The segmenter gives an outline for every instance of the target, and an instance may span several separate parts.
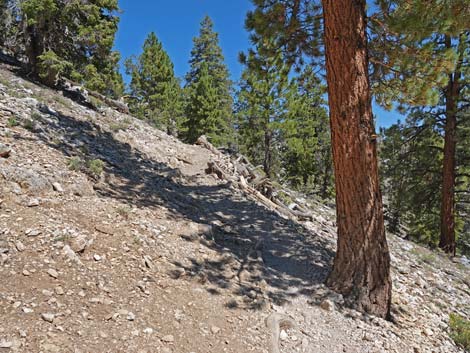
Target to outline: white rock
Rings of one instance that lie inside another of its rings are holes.
[[[20,241],[16,241],[15,244],[16,249],[20,252],[24,251],[25,249],[25,245]]]
[[[288,336],[287,332],[285,330],[281,330],[280,333],[279,337],[281,341],[283,341],[287,340]]]
[[[56,279],[57,279],[59,275],[57,271],[54,269],[48,269],[47,272],[50,276]]]
[[[54,182],[53,184],[52,182],[53,189],[58,192],[61,193],[65,192],[64,191],[64,190],[61,185],[62,184],[57,183],[59,182]]]
[[[13,343],[12,341],[8,341],[3,339],[1,340],[0,341],[0,348],[8,349],[13,347]]]
[[[27,206],[30,207],[36,207],[40,205],[40,201],[37,199],[32,199],[28,202]]]
[[[51,313],[42,313],[41,316],[42,319],[47,322],[52,323],[54,321],[55,315]]]
[[[160,339],[164,342],[165,342],[169,343],[174,342],[174,336],[172,335],[166,335],[164,336]]]

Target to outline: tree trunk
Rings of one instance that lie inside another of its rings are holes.
[[[443,169],[443,179],[442,190],[440,239],[439,246],[442,249],[447,253],[455,255],[455,222],[454,209],[455,199],[454,195],[455,183],[455,155],[456,143],[455,139],[456,119],[455,114],[449,114],[446,118],[444,150]]]
[[[390,259],[384,228],[382,200],[379,185],[376,143],[372,136],[375,132],[373,122],[368,66],[366,28],[365,0],[322,0],[323,4],[325,31],[326,61],[335,180],[338,233],[337,250],[333,268],[327,281],[328,286],[344,295],[346,299],[358,309],[383,318],[389,318],[391,299]]]
[[[444,144],[443,173],[442,193],[441,206],[441,223],[439,247],[449,254],[455,255],[456,246],[455,245],[455,184],[455,164],[456,142],[456,127],[457,123],[456,112],[457,110],[458,82],[451,76],[449,82],[446,92],[446,118]]]
[[[328,187],[330,182],[331,166],[331,158],[330,151],[325,151],[326,155],[327,154],[325,162],[323,176],[323,180],[321,189],[320,196],[322,199],[326,199],[328,195]]]

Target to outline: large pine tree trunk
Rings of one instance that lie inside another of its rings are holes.
[[[332,272],[327,281],[328,286],[341,293],[359,309],[384,318],[389,318],[391,299],[390,258],[385,236],[382,201],[379,185],[376,142],[373,137],[374,131],[368,70],[365,4],[365,0],[323,0],[325,28],[326,62],[335,178],[338,234],[337,251]]]
[[[449,254],[455,255],[455,217],[454,213],[455,197],[455,164],[456,142],[456,127],[457,123],[456,112],[456,94],[458,82],[451,78],[446,93],[446,118],[444,144],[443,173],[441,208],[441,229],[439,247]]]
[[[439,247],[449,254],[455,255],[456,248],[455,239],[455,199],[456,159],[456,140],[457,118],[457,112],[460,93],[461,68],[463,61],[463,57],[465,54],[465,47],[462,43],[462,35],[460,35],[458,49],[459,59],[454,73],[449,75],[449,82],[445,91],[446,107],[446,117],[444,142],[443,173],[441,208],[441,227]],[[452,48],[452,40],[450,36],[445,36],[445,44],[448,49]]]

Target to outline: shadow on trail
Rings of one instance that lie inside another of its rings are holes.
[[[284,219],[229,189],[228,185],[193,185],[182,177],[178,171],[165,164],[153,160],[128,144],[117,140],[112,134],[91,121],[81,121],[62,114],[57,114],[41,123],[49,134],[38,134],[39,139],[68,156],[86,155],[90,159],[100,159],[106,162],[105,169],[106,181],[97,183],[97,192],[104,197],[113,198],[138,207],[164,206],[175,214],[195,222],[212,225],[198,240],[220,253],[219,260],[209,259],[202,263],[196,259],[189,259],[192,264],[185,267],[186,273],[210,284],[211,293],[216,294],[222,289],[228,289],[245,299],[244,307],[255,308],[263,306],[262,298],[270,297],[277,305],[301,294],[311,294],[316,284],[322,283],[329,271],[333,254],[322,238],[313,235],[299,225]],[[234,257],[243,265],[239,268],[231,269]],[[226,305],[233,307],[241,305],[235,301]],[[194,241],[196,237],[188,237],[187,241]],[[52,139],[50,134],[62,137]]]

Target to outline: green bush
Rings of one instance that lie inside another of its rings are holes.
[[[71,157],[68,161],[68,166],[69,170],[75,171],[79,171],[82,168],[83,164],[82,160],[78,157]]]
[[[103,161],[99,159],[92,159],[94,160],[89,160],[87,163],[87,168],[88,170],[93,176],[98,177],[103,173],[104,165],[105,165]]]
[[[470,321],[465,319],[459,315],[455,314],[450,314],[450,335],[453,340],[457,344],[461,346],[466,350],[470,350]]]
[[[57,83],[60,77],[71,71],[73,67],[71,63],[61,58],[53,51],[49,50],[38,57],[39,61],[39,75],[41,79],[46,85],[51,86],[55,86]]]
[[[7,126],[10,127],[14,127],[19,125],[19,124],[18,120],[14,117],[10,117],[7,122]]]
[[[34,130],[34,121],[30,119],[26,119],[23,123],[23,127],[26,129],[31,131]]]

